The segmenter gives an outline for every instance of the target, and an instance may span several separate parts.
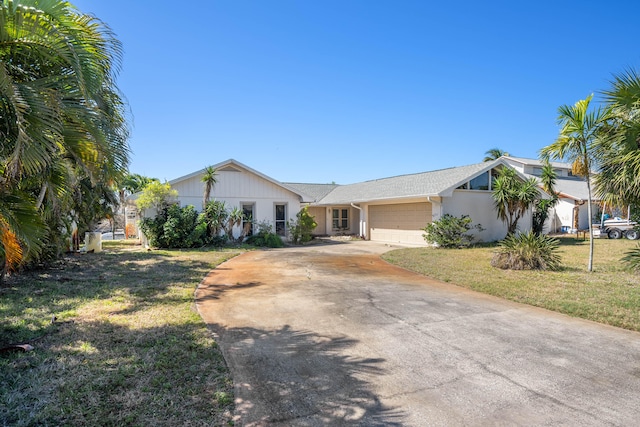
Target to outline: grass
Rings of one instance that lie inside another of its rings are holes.
[[[129,241],[103,242],[104,252],[96,254],[72,255],[54,268],[11,277],[0,289],[0,347],[10,344],[30,342],[36,349],[26,353],[0,353],[0,425],[24,426],[33,425],[144,425],[165,426],[188,425],[230,425],[233,408],[233,384],[221,353],[210,333],[195,310],[193,294],[197,285],[210,269],[239,253],[231,250],[144,251]]]
[[[637,241],[600,239],[595,239],[594,266],[592,273],[587,271],[589,241],[577,240],[573,237],[561,237],[560,253],[562,268],[558,271],[527,271],[503,270],[492,267],[490,262],[496,247],[487,245],[464,249],[417,248],[393,250],[382,257],[389,262],[424,275],[484,293],[514,301],[544,308],[577,317],[636,331],[640,331],[640,276],[630,270],[620,261],[626,251],[637,246]]]

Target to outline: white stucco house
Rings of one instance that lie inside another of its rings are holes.
[[[217,172],[217,182],[212,192],[212,199],[224,202],[228,208],[238,207],[256,222],[268,222],[279,235],[286,235],[287,220],[294,218],[303,206],[307,206],[318,224],[315,235],[357,235],[369,240],[391,243],[426,245],[422,229],[429,223],[438,219],[445,214],[456,216],[469,215],[475,224],[479,224],[485,229],[476,235],[479,241],[495,241],[503,238],[507,231],[506,225],[497,218],[492,196],[492,178],[501,167],[514,167],[502,157],[493,161],[433,171],[384,178],[346,185],[280,182],[232,159],[213,165]],[[168,182],[178,193],[178,202],[181,206],[192,205],[201,211],[204,186],[201,179],[204,173],[204,169]],[[519,221],[521,230],[528,230],[531,226],[531,212]],[[234,235],[241,233],[239,226]]]
[[[557,176],[555,187],[560,196],[558,204],[553,209],[545,226],[545,232],[565,232],[569,230],[585,230],[589,228],[588,207],[588,189],[584,178],[572,175],[572,163],[550,162]],[[533,177],[539,178],[542,172],[543,163],[539,160],[507,156],[503,156],[503,160],[527,178]],[[592,211],[595,215],[599,210],[600,201],[592,196]],[[593,222],[600,222],[600,218],[594,218]]]

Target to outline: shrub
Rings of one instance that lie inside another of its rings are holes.
[[[277,248],[284,247],[284,244],[280,236],[272,232],[272,227],[269,223],[265,222],[257,223],[258,232],[246,239],[246,243],[256,246],[263,247]]]
[[[627,266],[637,272],[640,272],[640,243],[636,247],[626,252],[622,260]]]
[[[302,244],[312,240],[312,232],[317,226],[315,218],[308,213],[308,207],[304,206],[298,213],[295,220],[291,219],[287,223],[292,243],[297,244]]]
[[[187,206],[182,208],[177,205],[172,205],[165,208],[154,218],[146,218],[142,219],[140,225],[141,229],[149,239],[149,245],[162,248],[188,248],[205,245],[208,241],[207,236],[207,225],[205,221],[204,215],[199,215],[193,206]]]
[[[546,235],[538,235],[531,231],[530,232],[508,235],[499,245],[499,250],[494,255],[491,262],[491,266],[503,269],[522,270],[557,270],[560,266],[560,256],[555,252],[559,247],[559,241]]]
[[[484,230],[480,224],[472,226],[472,219],[467,215],[463,215],[459,218],[446,213],[439,219],[429,224],[423,229],[425,232],[423,236],[427,243],[434,244],[438,247],[447,248],[460,248],[470,246],[474,240],[474,235],[466,233],[473,229],[479,231]]]

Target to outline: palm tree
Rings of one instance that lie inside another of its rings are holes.
[[[0,193],[0,283],[6,273],[30,257],[39,254],[45,242],[45,229],[40,216],[35,208],[35,203],[26,195],[15,191],[11,193]]]
[[[558,123],[561,127],[558,137],[555,142],[545,147],[541,151],[542,156],[547,159],[552,158],[568,160],[572,165],[573,174],[584,178],[587,186],[590,247],[588,266],[588,272],[593,270],[593,246],[594,248],[592,225],[592,203],[591,172],[598,161],[601,147],[606,146],[606,142],[611,136],[608,128],[608,123],[613,117],[611,108],[605,107],[600,107],[594,110],[589,109],[593,94],[585,99],[577,102],[572,106],[566,105],[559,107]]]
[[[203,209],[207,204],[209,202],[211,193],[214,187],[217,182],[217,170],[213,166],[209,166],[204,169],[204,174],[201,179],[201,180],[205,185],[203,197]]]
[[[226,234],[229,240],[233,240],[233,228],[242,224],[243,216],[243,212],[239,207],[235,207],[229,211],[226,227],[225,228]]]
[[[510,154],[498,148],[493,148],[485,152],[485,156],[483,160],[483,162],[487,162],[495,160],[503,156],[509,156]]]
[[[594,179],[596,194],[611,203],[624,205],[631,204],[640,204],[640,76],[635,70],[629,69],[614,78],[609,89],[603,92],[604,98],[611,107],[614,118],[612,121],[613,129],[617,137],[603,150],[600,172]]]
[[[80,212],[77,200],[71,197],[76,183],[87,177],[92,187],[115,180],[125,172],[129,161],[128,134],[126,107],[115,84],[115,73],[118,69],[121,56],[121,46],[107,27],[97,19],[80,13],[67,2],[28,0],[1,0],[0,5],[0,118],[0,135],[4,136],[0,149],[0,194],[23,198],[23,203],[31,203],[47,223],[51,233],[57,233],[70,212]],[[22,224],[19,220],[9,221],[4,221],[28,252],[30,237],[26,233],[35,230],[29,223]]]
[[[538,199],[535,204],[535,208],[533,214],[533,222],[532,231],[538,235],[542,234],[545,223],[549,215],[549,210],[558,203],[559,197],[558,193],[555,190],[555,185],[557,177],[556,173],[553,168],[548,159],[544,159],[543,163],[542,172],[540,178],[540,182],[542,189],[551,197],[550,199],[542,198]]]
[[[539,196],[537,182],[535,178],[524,181],[519,178],[515,170],[505,167],[500,170],[497,177],[493,183],[493,190],[492,194],[498,218],[507,224],[507,234],[512,235],[517,231],[519,218],[522,218]]]

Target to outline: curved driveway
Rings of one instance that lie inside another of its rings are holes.
[[[370,242],[351,242],[245,253],[219,266],[204,279],[195,294],[199,312],[217,336],[235,382],[237,425],[319,426],[324,425],[574,425],[578,426],[637,425],[640,419],[640,335],[475,293],[391,266],[378,257],[390,247]]]

